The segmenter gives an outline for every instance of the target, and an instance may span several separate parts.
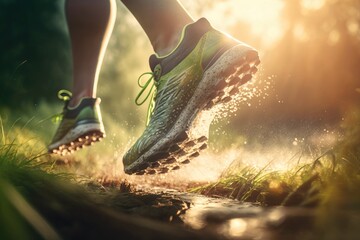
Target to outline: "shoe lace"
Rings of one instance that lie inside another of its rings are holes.
[[[59,90],[58,95],[57,93],[58,98],[66,103],[71,100],[72,94],[70,91],[63,89],[61,90]],[[54,123],[57,123],[61,121],[63,117],[64,113],[64,109],[61,113],[58,113],[52,116],[51,118]]]
[[[137,80],[138,84],[138,85],[141,89],[135,99],[135,103],[138,107],[139,106],[146,102],[149,97],[151,98],[150,102],[148,106],[147,113],[146,122],[146,126],[149,124],[151,116],[155,107],[155,98],[157,91],[158,85],[157,81],[155,81],[153,72],[146,72],[142,74],[141,74]],[[142,80],[145,75],[150,75],[150,76],[143,84]],[[143,94],[145,94],[142,100],[140,100],[140,99]],[[146,89],[148,91],[145,93]]]

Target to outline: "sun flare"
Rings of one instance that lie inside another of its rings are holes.
[[[219,1],[211,6],[213,7],[206,10],[201,14],[210,19],[213,25],[222,30],[239,22],[245,23],[249,26],[251,33],[252,33],[258,36],[262,39],[262,43],[266,46],[272,43],[281,37],[282,31],[281,11],[284,4],[282,0],[256,0],[250,1],[240,0],[229,0],[225,1]],[[191,10],[191,4],[185,4],[189,2],[187,0],[183,4]],[[240,37],[242,29],[238,29]]]

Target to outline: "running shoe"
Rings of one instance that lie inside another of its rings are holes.
[[[164,173],[178,169],[184,164],[189,163],[191,159],[197,157],[201,151],[207,148],[207,142],[210,124],[215,115],[211,108],[227,103],[240,92],[239,87],[250,80],[257,71],[257,66],[260,62],[257,51],[253,48],[213,28],[205,18],[201,18],[196,22],[187,26],[183,29],[181,39],[177,47],[169,55],[160,57],[156,55],[151,55],[149,60],[151,69],[150,78],[144,83],[138,80],[139,85],[142,89],[136,99],[136,103],[140,106],[148,97],[152,98],[148,113],[148,121],[145,131],[123,157],[124,171],[128,174],[149,174]]]
[[[60,115],[60,123],[54,136],[48,148],[49,153],[53,153],[63,155],[76,151],[86,146],[91,145],[95,142],[99,141],[105,136],[105,132],[101,116],[99,103],[101,102],[100,98],[83,98],[77,106],[73,108],[69,107],[68,105],[71,98],[71,93],[65,90],[61,90],[58,94],[59,98],[65,101],[65,105],[63,111]]]

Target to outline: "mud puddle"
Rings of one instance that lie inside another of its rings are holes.
[[[152,188],[150,189],[142,188],[143,191],[159,196],[159,199],[172,199],[169,209],[177,209],[176,213],[173,210],[172,214],[175,214],[177,219],[176,224],[180,224],[186,227],[202,233],[215,239],[303,239],[304,236],[309,236],[313,228],[315,216],[314,209],[309,208],[287,207],[262,207],[255,204],[240,202],[235,200],[219,197],[209,197],[192,193],[183,192],[176,190],[160,188]],[[166,207],[163,202],[157,208]],[[172,221],[175,219],[173,215],[168,219]]]

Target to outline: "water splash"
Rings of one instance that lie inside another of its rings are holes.
[[[266,100],[269,95],[270,90],[273,88],[273,82],[275,78],[274,74],[273,76],[264,77],[262,73],[261,67],[259,72],[252,81],[247,83],[240,87],[240,93],[233,97],[231,101],[217,108],[217,113],[213,123],[217,123],[232,116],[236,116],[238,111],[243,107],[247,107],[256,108],[262,105],[262,101]]]
[[[124,174],[122,163],[122,157],[135,139],[134,135],[125,130],[129,126],[125,126],[118,131],[112,129],[114,133],[105,140],[106,148],[111,149],[105,153],[101,150],[105,148],[104,144],[84,151],[81,158],[86,158],[72,170],[78,174],[88,176],[102,183],[126,179],[134,184],[166,186],[177,188],[185,188],[190,184],[196,182],[215,182],[222,174],[234,171],[243,166],[250,166],[257,169],[267,168],[272,171],[285,171],[300,163],[304,163],[312,161],[322,149],[329,147],[334,144],[339,137],[337,132],[328,128],[323,130],[311,129],[305,134],[301,131],[292,134],[287,131],[277,131],[277,136],[273,136],[273,139],[260,140],[255,137],[235,136],[220,127],[212,130],[216,137],[216,143],[210,143],[210,148],[189,164],[176,171],[167,174],[155,176],[129,176]],[[261,71],[253,81],[243,86],[241,93],[225,106],[221,105],[208,112],[209,117],[214,111],[218,113],[214,122],[229,123],[228,116],[235,116],[240,107],[248,106],[255,107],[260,106],[271,90],[275,76],[262,77]],[[120,140],[118,134],[122,136]]]

